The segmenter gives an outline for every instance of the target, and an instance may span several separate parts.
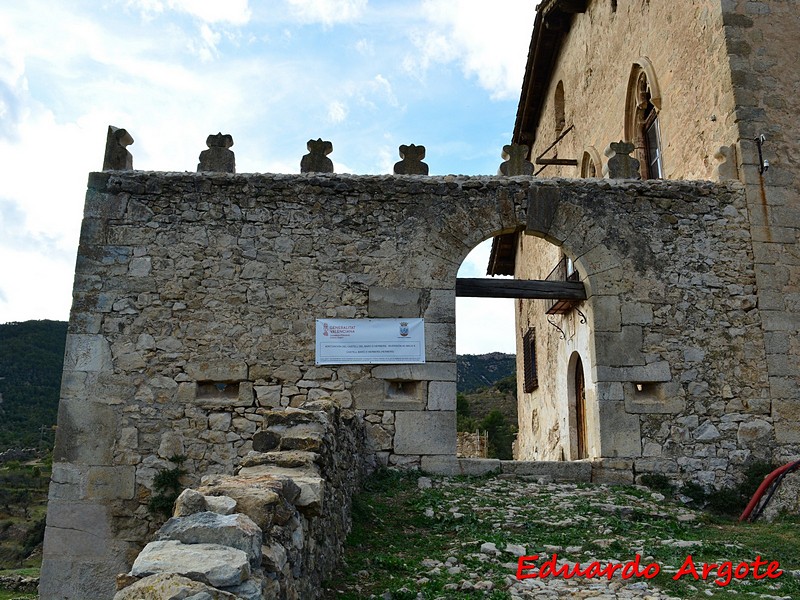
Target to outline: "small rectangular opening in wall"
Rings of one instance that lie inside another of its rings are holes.
[[[659,387],[658,383],[648,382],[641,382],[639,383],[634,383],[634,388],[637,394],[645,395],[650,396],[658,396]]]
[[[394,400],[418,400],[420,392],[419,387],[421,383],[420,381],[398,380],[391,380],[387,382],[387,398]]]
[[[212,399],[216,398],[223,399],[237,399],[239,396],[239,382],[227,382],[207,381],[197,382],[197,392],[196,397],[199,399]]]

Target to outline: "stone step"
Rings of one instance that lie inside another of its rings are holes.
[[[592,464],[588,461],[510,461],[494,459],[470,458],[460,458],[453,456],[434,455],[436,456],[423,456],[421,460],[421,469],[426,472],[439,475],[454,476],[462,475],[475,476],[497,473],[510,474],[527,477],[544,478],[553,481],[590,482],[592,474]]]

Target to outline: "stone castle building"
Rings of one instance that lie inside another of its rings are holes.
[[[670,246],[676,255],[693,254],[692,275],[683,270],[657,286],[643,275],[627,289],[598,290],[584,303],[518,299],[519,418],[518,458],[552,460],[626,456],[644,465],[666,460],[685,477],[714,482],[713,466],[701,466],[698,457],[714,458],[719,465],[750,460],[754,451],[763,459],[780,460],[796,455],[800,437],[798,308],[800,199],[797,162],[800,134],[798,122],[800,73],[793,62],[799,50],[800,11],[794,2],[735,0],[546,0],[538,6],[513,141],[532,146],[530,156],[540,176],[600,178],[612,167],[610,141],[632,142],[641,179],[740,181],[746,196],[745,207],[707,205],[701,217],[708,228],[700,238],[685,230],[687,216],[668,210],[657,224],[642,214],[638,230],[614,233],[645,264],[650,253]],[[533,279],[587,280],[591,260],[566,244],[516,232],[495,239],[490,273]],[[732,220],[745,218],[747,230],[730,242],[739,249],[738,268],[749,266],[739,279],[726,281],[725,250],[711,230],[731,228]],[[666,344],[663,328],[689,333],[709,319],[717,322],[715,334],[681,345]],[[625,439],[608,439],[602,422],[613,417]],[[733,370],[749,374],[738,388],[729,377]],[[598,327],[598,314],[608,320],[608,327]],[[732,342],[734,354],[719,351]],[[669,309],[654,306],[668,298]]]
[[[800,256],[794,163],[797,149],[797,74],[791,64],[799,17],[793,3],[719,0],[549,0],[539,8],[513,141],[533,146],[530,156],[541,176],[427,177],[422,146],[406,145],[395,176],[354,176],[329,173],[330,143],[310,140],[301,175],[236,174],[231,136],[210,136],[196,174],[132,171],[128,132],[111,128],[104,172],[89,174],[67,342],[40,591],[43,600],[113,597],[117,573],[150,579],[137,560],[161,523],[146,507],[157,492],[154,479],[182,455],[185,485],[199,491],[180,517],[234,510],[248,535],[237,571],[213,586],[242,598],[314,596],[316,583],[333,567],[349,518],[349,500],[363,473],[379,464],[448,473],[521,472],[608,482],[630,482],[646,471],[717,487],[735,479],[753,458],[783,460],[800,453],[800,412],[797,405]],[[456,458],[455,297],[481,293],[516,296],[521,370],[519,458],[540,461],[511,463]],[[329,319],[424,319],[424,364],[316,364],[315,321]],[[511,284],[456,281],[459,265],[476,244],[495,237],[491,270],[516,274]],[[617,140],[632,140],[648,180],[617,179],[629,165],[623,143],[606,162],[601,151]],[[173,553],[199,542],[161,537]]]

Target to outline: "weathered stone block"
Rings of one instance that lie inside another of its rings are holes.
[[[174,573],[165,573],[145,577],[119,591],[114,595],[113,600],[157,600],[163,598],[191,598],[199,600],[237,600],[237,595],[219,590],[202,583]]]
[[[280,406],[281,392],[281,385],[267,385],[269,386],[256,385],[254,388],[257,402],[260,407],[274,407],[276,408]]]
[[[243,514],[221,515],[214,512],[205,511],[170,519],[160,528],[156,535],[156,540],[177,540],[184,544],[218,544],[240,550],[247,555],[252,568],[256,568],[260,565],[262,553],[262,531],[250,518]]]
[[[598,332],[594,334],[595,340],[595,351],[597,364],[610,367],[624,367],[645,365],[645,358],[642,352],[642,326],[628,325],[622,327],[620,333],[604,332]]]
[[[773,400],[772,405],[772,416],[775,429],[775,434],[776,442],[780,444],[795,444],[800,443],[800,401],[796,400]]]
[[[382,365],[374,367],[371,374],[374,378],[392,380],[423,380],[457,381],[456,362],[431,362],[424,364],[400,365]]]
[[[443,410],[452,411],[456,409],[456,404],[457,386],[455,382],[443,382],[431,381],[428,387],[428,395],[427,410]]]
[[[430,323],[455,323],[455,290],[444,290],[434,289],[430,291],[429,303],[423,315],[425,319],[426,326]]]
[[[387,450],[391,450],[393,446],[393,439],[390,433],[385,428],[378,424],[367,423],[365,427],[368,441],[373,450],[378,451]]]
[[[637,457],[641,455],[641,440],[640,421],[638,415],[633,415],[625,411],[624,403],[616,401],[598,402],[600,430],[600,455],[604,457]]]
[[[479,476],[501,471],[501,461],[496,459],[458,458],[454,456],[446,455],[435,455],[433,456],[422,456],[420,466],[422,471],[433,474],[449,476]]]
[[[135,560],[130,574],[138,577],[151,575],[172,573],[182,575],[199,574],[213,587],[226,587],[238,585],[250,576],[249,562],[246,553],[240,550],[216,544],[184,544],[178,541],[169,540],[152,542],[145,547]]]
[[[98,372],[111,370],[112,360],[110,346],[104,335],[74,334],[67,334],[64,363],[64,371],[75,371]]]
[[[591,479],[592,483],[610,485],[628,485],[634,483],[634,475],[632,469],[622,469],[609,467],[602,461],[591,462],[592,472]]]
[[[591,298],[591,303],[594,331],[619,332],[622,326],[620,299],[616,296],[595,296]]]
[[[131,500],[135,494],[135,467],[131,466],[102,467],[98,466],[89,468],[87,480],[87,497],[91,499],[106,500]]]
[[[48,498],[49,502],[56,500],[71,501],[83,500],[86,496],[87,486],[87,467],[80,467],[76,465],[68,463],[54,463],[52,469]]]
[[[187,375],[196,381],[208,381],[231,382],[242,381],[248,379],[248,369],[247,364],[241,361],[218,358],[210,359],[188,363],[184,368]]]
[[[685,391],[679,382],[653,383],[623,383],[625,394],[625,408],[627,412],[638,414],[679,414],[685,409]]]
[[[137,257],[130,260],[128,272],[131,277],[145,277],[151,274],[152,268],[152,259],[149,257]]]
[[[117,419],[114,409],[104,404],[78,399],[62,399],[59,405],[59,424],[56,434],[56,442],[53,461],[71,463],[78,465],[107,465],[112,463],[114,443],[117,436]]]
[[[754,419],[740,423],[737,433],[737,440],[740,446],[748,446],[754,444],[761,444],[768,443],[773,434],[774,430],[773,425],[762,419]]]
[[[421,294],[419,289],[397,288],[389,288],[374,286],[369,289],[369,298],[368,313],[370,318],[416,318],[421,316]]]
[[[445,323],[426,323],[425,330],[425,354],[426,360],[437,361],[455,360],[456,355],[455,338],[456,334],[455,329],[455,324]]]
[[[455,411],[398,411],[395,416],[395,427],[394,450],[395,454],[429,455],[455,454],[456,448],[456,434]]]
[[[537,478],[541,477],[551,481],[566,481],[589,482],[592,474],[592,464],[587,461],[502,461],[502,473]]]

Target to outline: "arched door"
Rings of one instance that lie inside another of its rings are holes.
[[[574,400],[576,424],[576,436],[577,460],[588,458],[588,447],[586,431],[585,387],[585,382],[582,362],[579,355],[576,360],[574,371]]]

